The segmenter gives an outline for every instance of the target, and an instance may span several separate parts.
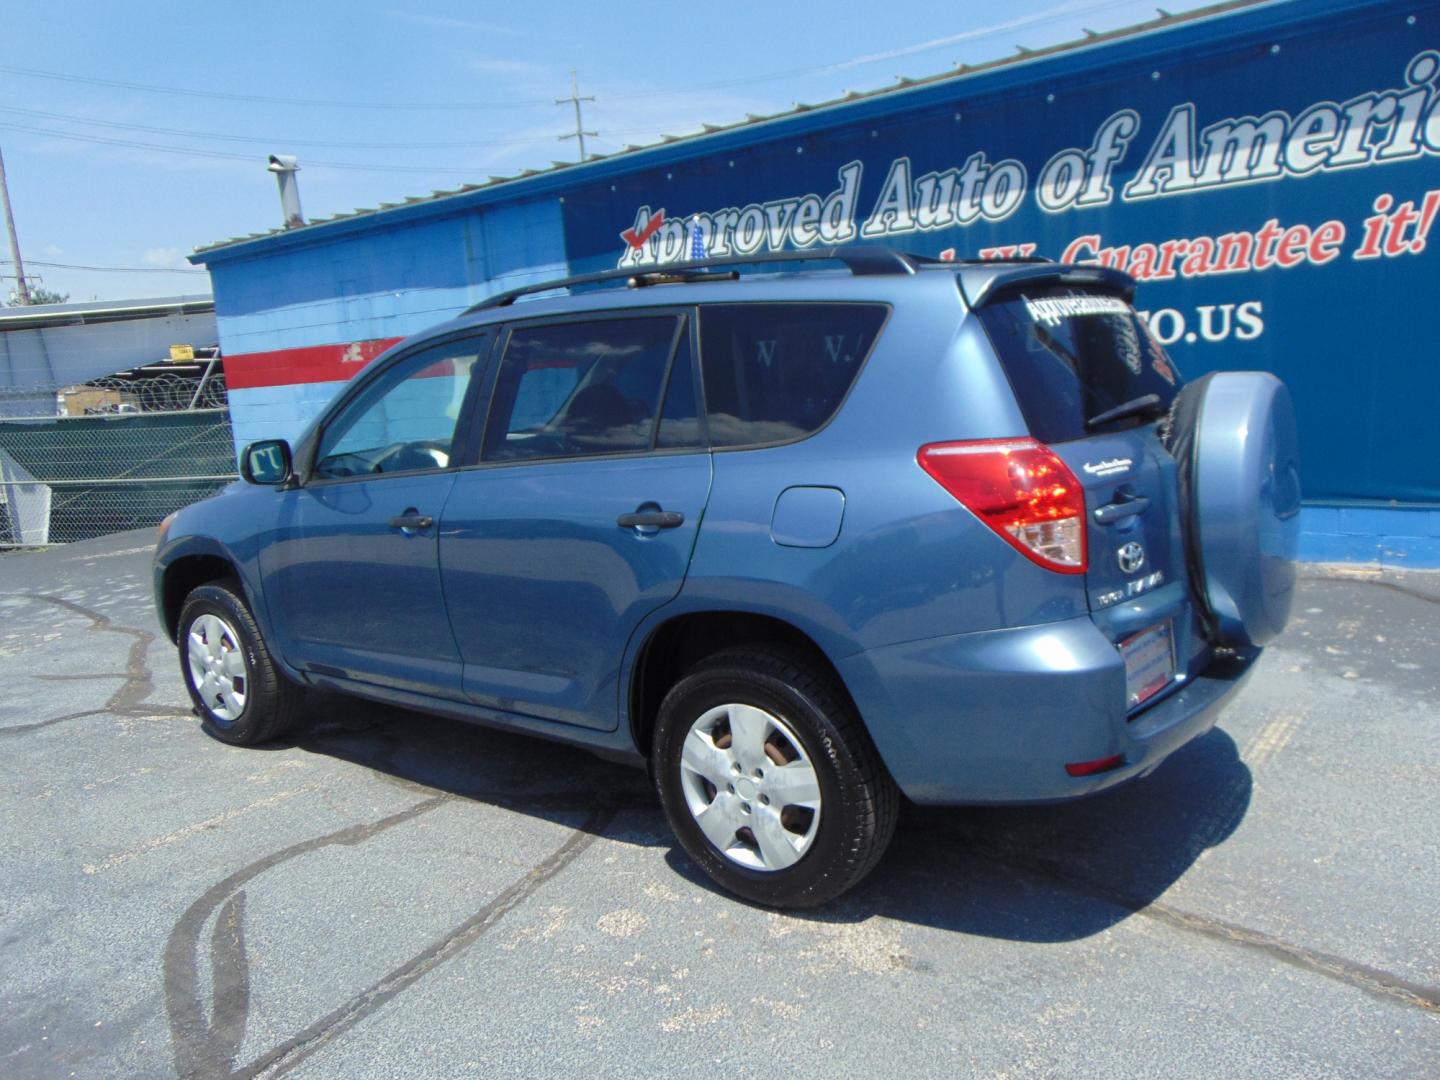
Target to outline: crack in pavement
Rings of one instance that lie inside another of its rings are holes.
[[[1218,942],[1257,952],[1318,975],[1353,987],[1370,995],[1440,1013],[1440,988],[1420,984],[1396,975],[1336,955],[1299,945],[1260,931],[1131,896],[1119,890],[1083,878],[1058,861],[985,841],[964,830],[941,826],[964,841],[972,855],[991,863],[1026,873],[1071,892]]]
[[[1366,585],[1386,589],[1426,603],[1440,604],[1440,596],[1430,594],[1393,581],[1352,576],[1338,576],[1299,574],[1298,580],[1314,584],[1343,585],[1355,584]]]
[[[570,793],[490,795],[494,803],[521,812],[588,811],[588,817],[552,854],[524,874],[459,926],[337,1009],[246,1066],[235,1067],[251,1011],[251,988],[245,926],[246,883],[280,863],[333,844],[354,846],[460,796],[440,792],[384,819],[348,827],[287,847],[248,865],[211,888],[188,908],[168,938],[163,961],[163,977],[175,1068],[181,1076],[253,1076],[263,1071],[276,1076],[292,1068],[473,943],[546,882],[559,873],[596,840],[622,806],[583,805]],[[21,735],[68,721],[102,715],[148,718],[192,716],[192,710],[143,703],[154,687],[146,653],[157,635],[147,630],[117,626],[110,617],[59,596],[22,593],[26,599],[55,606],[88,619],[91,631],[115,633],[132,638],[125,672],[112,675],[124,680],[102,706],[0,730],[0,738]],[[197,954],[201,932],[212,914],[210,1016],[201,1002]],[[104,677],[97,674],[47,677],[59,682]],[[138,853],[124,853],[93,872]],[[180,831],[186,835],[217,820]]]
[[[231,1076],[250,1008],[250,994],[212,992],[212,1005],[219,1010],[207,1020],[199,988],[198,943],[203,928],[210,915],[239,893],[241,887],[272,867],[304,854],[334,845],[355,846],[388,829],[436,809],[448,799],[438,795],[380,819],[351,826],[285,847],[245,866],[210,888],[186,909],[167,940],[163,961],[164,994],[176,1072],[183,1077]],[[237,987],[242,981],[235,968],[246,956],[244,948],[227,948],[212,955],[213,983]]]
[[[148,649],[156,637],[150,631],[116,625],[109,617],[61,597],[44,594],[20,594],[23,598],[56,606],[85,618],[91,622],[90,631],[112,633],[134,638],[128,654],[125,674],[116,676],[124,679],[120,687],[98,708],[80,711],[28,724],[0,727],[0,739],[22,735],[69,721],[100,715],[114,715],[143,719],[190,716],[191,711],[170,706],[142,704],[153,688],[153,678],[146,659]],[[54,676],[37,675],[39,679],[62,680],[100,678],[100,675]]]
[[[482,908],[439,940],[325,1017],[243,1069],[240,1076],[282,1075],[322,1048],[328,1042],[413,985],[432,970],[461,953],[543,885],[566,868],[596,840],[615,815],[609,807],[593,810],[589,818],[544,860],[530,869]]]
[[[283,790],[246,805],[229,809],[204,820],[190,824],[166,834],[149,839],[134,847],[111,855],[95,864],[84,864],[81,871],[87,875],[100,874],[141,856],[222,826],[239,817],[258,809],[264,809],[320,789],[323,785],[319,781],[296,788]]]
[[[233,873],[193,902],[170,933],[162,964],[175,1067],[181,1076],[233,1076],[280,1075],[292,1069],[474,943],[597,840],[620,809],[654,807],[639,795],[597,807],[578,793],[493,794],[465,792],[436,794],[384,819],[350,826],[279,850]],[[448,933],[325,1016],[247,1064],[236,1067],[253,1003],[245,925],[246,893],[243,886],[274,866],[329,845],[356,846],[388,829],[425,814],[458,797],[484,798],[498,807],[527,813],[588,812],[587,818],[556,849]],[[1086,878],[1060,861],[993,843],[958,831],[976,857],[1031,875],[1070,892],[1194,935],[1274,959],[1378,998],[1440,1013],[1440,990],[1336,955],[1298,945],[1261,931],[1140,898]],[[55,595],[23,594],[27,599],[55,606],[87,618],[93,631],[132,637],[123,682],[102,706],[30,724],[0,729],[0,739],[91,716],[190,717],[190,709],[142,704],[154,687],[145,656],[156,635],[148,631],[118,626],[107,616]],[[203,929],[215,917],[210,943],[212,976],[208,1010],[199,991],[198,951]],[[1360,580],[1432,604],[1438,599],[1391,582]],[[1350,584],[1353,579],[1306,577],[1307,582]],[[421,790],[435,790],[391,774],[394,781]],[[100,678],[96,675],[44,678]]]
[[[212,1014],[215,1039],[219,1045],[230,1048],[230,1061],[242,1044],[250,1013],[250,971],[245,939],[245,907],[246,893],[242,888],[227,900],[216,918],[211,941],[212,969]]]
[[[176,1072],[183,1077],[252,1077],[262,1073],[282,1075],[423,978],[430,971],[460,954],[597,840],[616,815],[610,805],[590,806],[587,818],[555,850],[448,933],[325,1016],[244,1066],[235,1065],[248,1021],[251,1000],[247,956],[244,941],[244,885],[276,865],[331,845],[356,846],[391,828],[421,816],[457,797],[441,793],[380,820],[351,826],[286,847],[249,864],[209,889],[186,910],[168,938],[163,964],[165,995]],[[212,937],[212,1008],[207,1021],[199,988],[198,945],[204,924],[219,909]]]

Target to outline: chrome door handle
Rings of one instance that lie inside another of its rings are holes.
[[[433,517],[426,515],[422,515],[414,512],[410,512],[404,515],[395,517],[390,520],[391,527],[407,531],[428,529],[433,523]]]

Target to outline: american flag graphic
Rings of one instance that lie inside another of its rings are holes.
[[[700,260],[706,258],[706,253],[703,230],[698,219],[692,222],[690,252],[690,260]]]

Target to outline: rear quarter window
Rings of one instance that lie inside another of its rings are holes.
[[[876,341],[889,309],[882,304],[763,303],[704,306],[700,313],[701,365],[710,442],[717,447],[751,446],[794,441],[817,431],[834,415]]]
[[[1006,372],[1031,434],[1044,443],[1059,443],[1085,437],[1087,419],[1148,394],[1155,394],[1167,409],[1182,383],[1173,363],[1128,303],[1118,297],[1061,286],[1020,292],[978,308],[977,313]]]

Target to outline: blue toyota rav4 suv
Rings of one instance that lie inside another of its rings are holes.
[[[490,298],[455,320],[393,347],[352,381],[297,444],[255,443],[242,455],[243,482],[178,513],[163,527],[154,565],[157,603],[206,731],[247,746],[278,737],[300,721],[307,684],[537,734],[647,763],[679,843],[723,887],[770,906],[818,904],[852,886],[878,862],[894,830],[901,795],[932,805],[1070,800],[1144,774],[1205,730],[1289,616],[1299,495],[1294,416],[1285,387],[1268,374],[1219,373],[1186,385],[1130,305],[1134,282],[1115,271],[1042,262],[941,263],[870,248],[688,264],[650,272],[594,274]]]

